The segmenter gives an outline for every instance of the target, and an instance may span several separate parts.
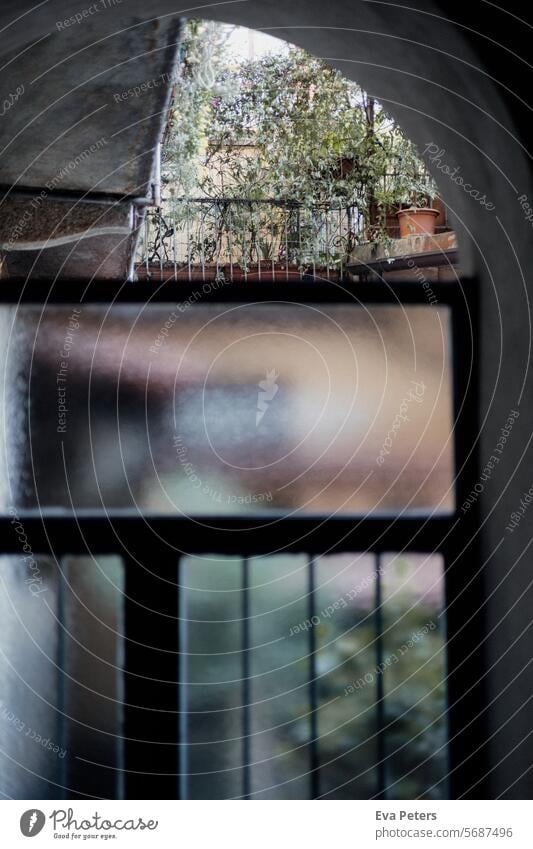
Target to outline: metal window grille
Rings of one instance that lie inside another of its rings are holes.
[[[249,604],[248,558],[273,549],[307,554],[310,615],[314,615],[314,559],[325,552],[372,552],[378,562],[384,552],[438,552],[444,557],[447,616],[450,796],[484,796],[478,778],[485,773],[480,764],[484,727],[482,620],[483,592],[474,507],[467,515],[403,517],[311,518],[284,519],[267,528],[251,518],[219,517],[203,527],[188,519],[169,516],[142,517],[107,514],[49,515],[19,514],[35,552],[52,553],[57,558],[69,554],[103,553],[120,555],[125,565],[125,637],[125,798],[179,798],[186,795],[181,755],[186,725],[179,717],[184,703],[180,652],[187,634],[175,624],[180,619],[179,552],[232,554],[242,557],[242,616],[246,623]],[[475,450],[477,387],[477,307],[473,282],[432,286],[440,305],[449,305],[452,316],[456,504],[460,505],[476,481],[477,460]],[[78,281],[6,281],[0,290],[1,303],[65,304],[170,303],[185,301],[199,288],[194,282],[180,282],[171,278],[153,285],[146,282]],[[236,282],[219,290],[212,286],[203,296],[203,301],[266,302],[275,299],[303,303],[428,304],[418,282],[393,286],[312,281],[260,282],[252,286]],[[311,714],[311,798],[320,797],[320,762],[317,748],[315,638],[312,628],[309,633],[309,702]],[[242,628],[243,719],[242,726],[243,797],[250,796],[248,739],[250,731],[249,669],[248,665],[249,629]],[[8,517],[0,517],[2,553],[20,552]],[[386,756],[382,747],[376,797],[386,797]],[[380,692],[376,707],[376,732],[380,741],[384,733],[384,694]],[[380,632],[380,569],[376,570],[376,634]],[[148,688],[142,676],[148,668],[153,682]]]

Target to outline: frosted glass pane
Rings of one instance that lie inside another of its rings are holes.
[[[51,558],[29,555],[25,559],[12,556],[0,556],[0,690],[0,795],[15,798],[120,798],[122,793],[120,770],[122,766],[122,619],[123,577],[120,559],[115,557],[69,558],[58,564]]]
[[[441,555],[407,554],[384,556],[381,561],[383,593],[383,659],[388,662],[383,675],[386,723],[386,771],[387,797],[393,799],[411,799],[421,797],[428,799],[447,798],[446,645],[445,641],[443,560]]]
[[[59,691],[58,576],[58,570],[52,559],[29,555],[25,557],[4,556],[0,558],[0,797],[18,799],[61,798],[64,786],[64,764],[69,755],[61,729],[62,712]]]
[[[62,560],[64,626],[60,633],[64,674],[60,683],[64,693],[65,743],[71,755],[66,761],[65,775],[69,798],[92,796],[107,798],[121,798],[123,794],[121,770],[123,766],[123,703],[124,699],[122,670],[124,650],[123,602],[124,598],[124,573],[121,558],[112,556],[97,557],[69,557]]]
[[[241,796],[243,791],[242,760],[243,754],[242,731],[242,612],[242,560],[207,556],[182,558],[180,568],[180,592],[183,600],[180,618],[180,652],[183,683],[180,708],[182,713],[181,735],[188,745],[181,747],[181,772],[186,774],[183,783],[185,799],[227,799]]]
[[[308,742],[310,737],[309,642],[306,633],[296,627],[308,618],[308,587],[307,556],[279,555],[253,558],[249,562],[250,590],[250,665],[251,741],[250,748],[252,799],[305,799],[310,797],[310,755]]]
[[[453,506],[452,420],[449,313],[446,307],[265,304],[210,305],[199,303],[188,308],[116,306],[110,313],[100,307],[62,308],[19,309],[7,349],[4,428],[10,466],[1,470],[0,498],[7,507],[9,482],[16,483],[11,497],[18,506],[65,508],[138,508],[148,511],[200,516],[253,513],[326,514],[430,510],[449,511]]]
[[[370,554],[343,554],[317,558],[315,571],[316,591],[314,630],[317,648],[317,666],[319,703],[318,718],[320,774],[320,794],[329,799],[371,798],[377,791],[377,772],[376,677],[372,674],[376,664],[376,625],[374,616],[376,595],[376,560]]]

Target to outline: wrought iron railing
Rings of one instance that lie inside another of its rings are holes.
[[[356,207],[332,203],[311,207],[289,200],[256,200],[233,198],[174,199],[171,205],[147,212],[141,228],[135,264],[138,277],[186,279],[285,279],[310,276],[331,279],[342,277],[347,256],[363,232],[363,220]]]

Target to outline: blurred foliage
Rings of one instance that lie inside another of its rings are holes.
[[[226,44],[228,27],[193,20],[186,23],[180,68],[175,93],[173,117],[164,152],[163,176],[178,196],[205,195],[211,197],[228,196],[258,199],[291,199],[309,206],[338,201],[356,205],[363,216],[378,230],[387,208],[405,204],[426,205],[436,189],[415,149],[383,107],[358,86],[321,60],[296,47],[240,63],[232,59]]]
[[[393,558],[386,571],[395,589],[383,604],[382,660],[396,656],[397,662],[388,664],[379,680],[373,586],[329,617],[323,616],[315,627],[320,777],[320,793],[329,798],[372,798],[378,790],[377,704],[378,681],[383,685],[384,701],[387,799],[445,798],[447,790],[445,671],[444,639],[434,601],[420,599],[408,571],[413,568],[409,556]],[[252,781],[254,786],[275,786],[281,775],[303,776],[298,792],[308,785],[309,751],[305,743],[309,738],[309,628],[290,636],[291,628],[308,617],[304,572],[296,557],[263,558],[256,571],[263,581],[250,591],[250,625],[252,650],[250,655],[252,726],[256,729],[275,729],[266,735],[260,734],[252,739],[252,760],[258,762]],[[219,630],[215,646],[206,626],[196,626],[190,648],[197,654],[189,659],[191,681],[234,681],[239,677],[235,647],[240,645],[239,622],[232,611],[231,588],[239,581],[236,564],[221,569],[211,578],[217,592],[197,594],[188,609],[191,620],[229,621]],[[194,689],[195,709],[217,711],[209,717],[209,739],[235,739],[235,717],[228,709],[239,702],[238,683],[216,688]],[[326,596],[318,589],[315,604],[318,613],[338,596],[339,588],[333,583]],[[202,750],[202,768],[217,762],[216,749]],[[280,798],[290,798],[297,790],[290,781],[280,787]],[[361,579],[352,572],[353,587]]]

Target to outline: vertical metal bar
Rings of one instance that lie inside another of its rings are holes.
[[[329,208],[325,207],[325,232],[326,254],[326,259],[327,279],[330,280],[330,265],[329,260],[330,256],[329,243]]]
[[[304,279],[303,278],[303,274],[302,251],[302,246],[301,223],[301,208],[298,204],[297,211],[297,219],[298,241],[298,251],[299,253],[298,262],[300,273],[300,280]]]
[[[243,209],[243,260],[244,278],[246,282],[248,278],[248,267],[246,251],[246,230],[245,223],[246,205],[244,202]],[[250,249],[250,256],[251,254],[251,247]]]
[[[146,212],[145,219],[145,257],[146,275],[148,279],[149,273],[149,214]]]
[[[485,643],[487,636],[483,602],[486,598],[485,571],[481,569],[465,584],[465,575],[472,565],[481,563],[479,532],[480,522],[479,503],[475,503],[455,524],[453,532],[446,541],[445,556],[446,630],[447,634],[448,692],[447,718],[449,731],[450,785],[446,790],[451,798],[488,798],[488,791],[487,713],[478,707],[488,702],[486,674],[487,662]],[[477,437],[479,433],[480,299],[477,281],[468,279],[468,285],[458,285],[455,291],[452,316],[452,346],[454,411],[455,499],[457,506],[463,503],[480,479],[481,465]],[[470,648],[465,658],[465,646]]]
[[[116,636],[117,642],[116,662],[117,670],[117,699],[119,703],[118,711],[120,726],[124,727],[126,696],[124,668],[125,670],[125,611],[122,599],[119,603],[119,608],[117,618],[117,632]],[[117,741],[117,762],[118,768],[116,788],[117,798],[123,800],[127,798],[126,791],[126,762],[125,758],[126,750],[126,740],[122,734]],[[124,562],[121,557],[122,568],[124,569]]]
[[[233,256],[233,250],[232,227],[232,221],[233,223],[231,203],[230,201],[227,208],[228,210],[228,246],[230,262],[230,280],[232,283],[234,279]]]
[[[179,793],[178,776],[179,645],[178,638],[179,594],[175,556],[155,558],[148,544],[125,559],[125,733],[126,795],[128,799],[176,799]],[[138,548],[131,543],[130,550]]]
[[[156,153],[154,167],[154,178],[152,185],[153,203],[159,210],[161,206],[161,169],[162,147],[161,142],[158,142],[155,149]]]
[[[383,655],[383,630],[382,585],[381,577],[382,573],[382,555],[378,553],[375,557],[375,619],[376,667],[377,671],[376,680],[376,726],[377,754],[377,783],[378,789],[377,798],[386,799],[386,752],[384,684],[382,669]]]
[[[284,211],[285,215],[284,238],[285,236],[285,255],[286,277],[287,282],[289,278],[289,266],[288,243],[288,221],[287,202],[285,201]]]
[[[219,276],[219,268],[220,252],[222,244],[222,232],[221,225],[219,225],[219,220],[222,221],[222,219],[219,214],[219,205],[217,201],[215,201],[215,240],[216,262],[216,267],[215,278],[218,282]],[[220,248],[217,247],[219,242],[219,235],[220,237]]]
[[[188,275],[189,282],[191,279],[191,267],[192,261],[190,243],[190,205],[188,201],[185,201],[186,207],[186,231],[187,253]]]
[[[189,797],[188,776],[189,772],[188,727],[188,711],[189,707],[188,688],[188,611],[187,596],[182,578],[182,562],[181,557],[178,562],[178,572],[177,581],[179,589],[178,609],[179,651],[179,681],[178,708],[179,712],[178,723],[178,738],[179,742],[178,761],[178,799],[185,800]]]
[[[205,222],[204,220],[202,204],[200,204],[200,231],[201,253],[202,280],[205,283],[205,276],[206,272],[205,267],[205,252],[204,248],[205,230]]]
[[[343,254],[344,250],[343,229],[343,224],[342,209],[339,201],[338,211],[339,215],[339,253],[340,257],[339,274],[339,281],[342,282],[343,274]]]
[[[258,280],[261,281],[261,259],[260,238],[259,238],[261,223],[261,209],[260,204],[256,205],[256,210],[259,210],[259,226],[256,227],[256,246],[258,266]]]
[[[67,679],[66,658],[66,593],[67,573],[68,567],[65,561],[60,560],[57,567],[58,580],[57,601],[57,618],[59,623],[58,634],[58,645],[57,649],[58,657],[58,686],[57,721],[59,745],[64,752],[68,751],[66,708],[66,683]],[[68,767],[67,758],[59,758],[58,781],[61,788],[59,792],[61,800],[68,798]]]
[[[313,232],[313,277],[316,278],[316,269],[317,247],[317,236],[318,232],[315,226],[315,217],[313,209],[311,209],[311,216]]]
[[[242,698],[243,702],[242,711],[242,739],[243,763],[242,767],[243,773],[243,798],[249,799],[251,790],[250,761],[251,757],[250,734],[251,727],[250,718],[250,604],[249,581],[249,558],[244,557],[242,563],[241,615],[242,619]]]
[[[320,794],[320,774],[318,726],[318,698],[316,654],[317,650],[316,637],[316,629],[312,625],[309,629],[309,691],[310,713],[310,789],[311,799],[317,799]],[[315,557],[310,556],[308,563],[308,616],[311,624],[316,613]]]
[[[158,224],[159,246],[159,254],[160,276],[160,281],[164,280],[163,279],[163,251],[164,249],[162,233],[162,225],[161,227],[162,220],[162,216],[160,210],[158,212]]]
[[[173,254],[174,276],[174,280],[177,281],[177,246],[176,227],[176,223],[175,212],[173,212]]]
[[[277,213],[277,207],[272,206],[271,209],[272,221],[271,236],[272,242],[271,240],[272,278],[272,282],[274,283],[276,278],[275,267],[276,253],[275,230],[274,214]]]

